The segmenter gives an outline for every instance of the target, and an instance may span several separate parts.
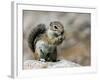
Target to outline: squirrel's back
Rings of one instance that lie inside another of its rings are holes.
[[[45,33],[46,32],[46,28],[45,24],[38,24],[40,25],[36,25],[38,26],[34,28],[29,35],[28,40],[29,47],[30,47],[33,52],[35,52],[35,50],[36,38]]]

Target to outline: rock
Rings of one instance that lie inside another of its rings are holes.
[[[57,62],[44,62],[33,60],[26,60],[24,63],[24,69],[35,69],[48,68],[61,68],[74,67],[78,67],[82,65],[80,65],[75,63],[67,60],[61,59],[63,60],[61,60]]]

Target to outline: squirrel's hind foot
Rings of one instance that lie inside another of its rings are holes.
[[[45,59],[41,59],[38,61],[45,62],[47,61]]]

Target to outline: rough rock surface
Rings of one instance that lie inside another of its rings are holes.
[[[47,68],[61,68],[74,67],[79,67],[80,65],[73,62],[69,61],[62,59],[64,60],[61,60],[57,62],[44,62],[33,60],[26,60],[24,63],[24,69],[34,69]]]

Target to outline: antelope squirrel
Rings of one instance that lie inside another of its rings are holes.
[[[52,23],[51,21],[49,25],[47,29],[45,24],[41,24],[37,25],[38,26],[34,28],[30,33],[28,38],[28,42],[29,46],[34,53],[35,55],[35,59],[38,60],[45,61],[49,61],[56,62],[57,60],[57,46],[61,44],[63,41],[65,37],[64,36],[64,28],[62,24],[58,21],[53,21]]]

